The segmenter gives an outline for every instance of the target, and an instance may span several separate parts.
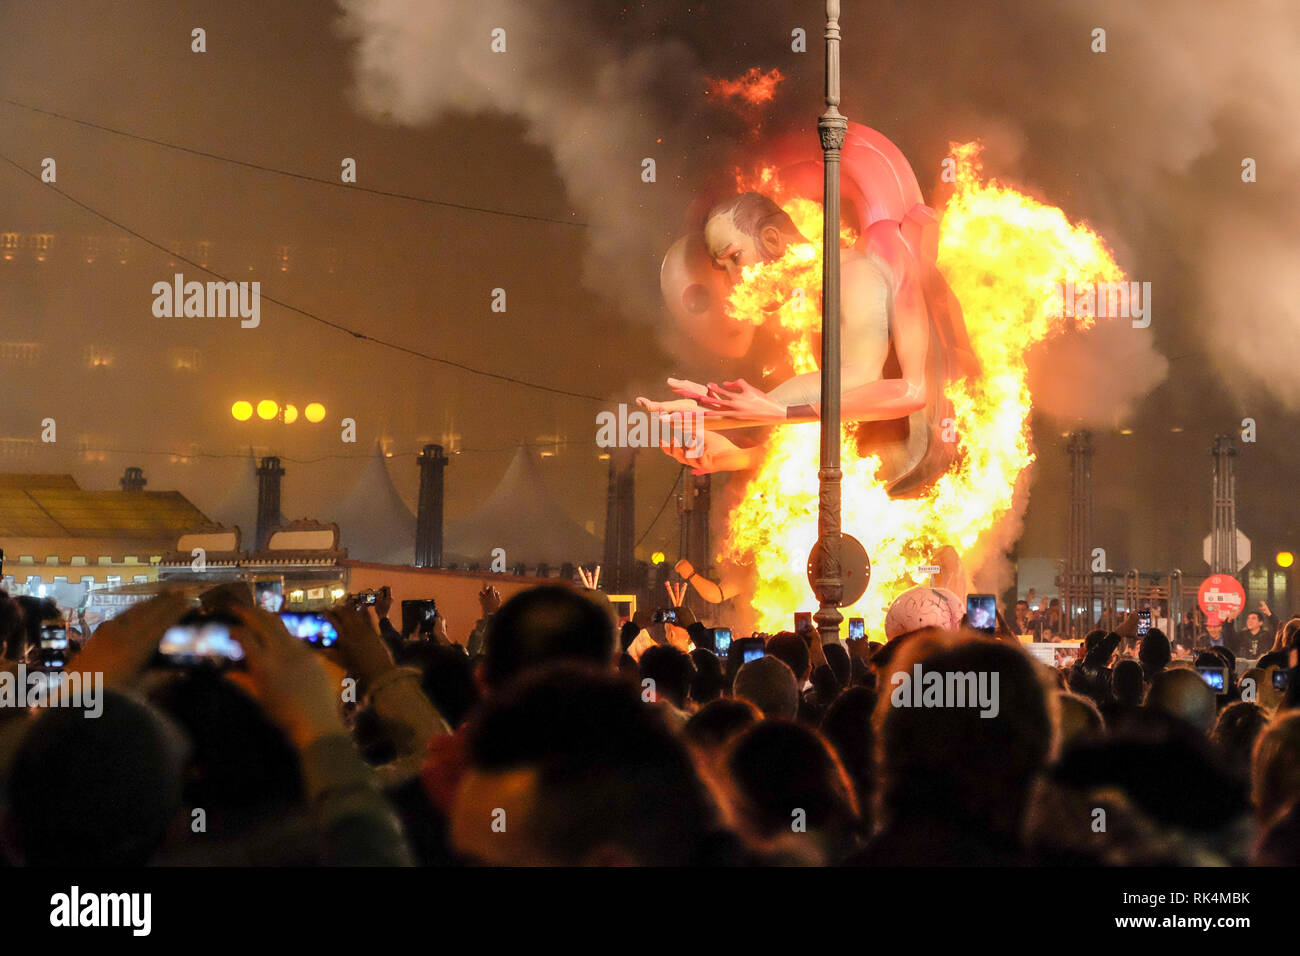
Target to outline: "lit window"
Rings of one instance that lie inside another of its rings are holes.
[[[169,364],[173,371],[189,372],[197,371],[199,367],[199,349],[190,347],[172,348],[169,353]]]

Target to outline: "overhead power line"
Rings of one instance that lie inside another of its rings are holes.
[[[463,363],[433,355],[407,346],[358,331],[262,292],[260,298],[332,329],[401,353],[477,375],[541,391],[605,404],[606,399],[595,395],[558,388],[479,368]],[[181,261],[224,282],[230,282],[234,280],[171,249],[66,192],[55,184],[42,182],[40,177],[6,155],[0,154],[1,160],[31,179],[87,212],[170,257]]]
[[[586,222],[517,212],[443,200],[338,181],[271,166],[165,141],[5,98],[0,97],[0,103],[125,138],[180,152],[263,172],[340,189],[428,205],[531,221],[583,228],[588,227]]]

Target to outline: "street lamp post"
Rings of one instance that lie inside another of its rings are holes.
[[[842,616],[839,610],[844,591],[841,565],[840,350],[840,159],[847,129],[847,119],[837,110],[840,99],[840,0],[827,0],[825,110],[818,120],[818,133],[824,157],[824,197],[820,446],[818,535],[814,589],[820,604],[815,616],[822,643],[838,643]]]

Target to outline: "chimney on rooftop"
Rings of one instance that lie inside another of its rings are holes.
[[[263,457],[257,469],[258,483],[258,497],[256,527],[256,551],[262,551],[266,548],[272,528],[280,522],[281,512],[281,480],[285,472],[278,457]]]
[[[443,554],[443,527],[444,471],[450,459],[444,456],[442,445],[427,444],[418,457],[420,473],[415,548],[415,566],[420,567],[441,567]]]
[[[119,484],[124,492],[141,492],[148,481],[144,477],[142,468],[135,466],[130,466],[125,469],[123,477],[119,480]]]

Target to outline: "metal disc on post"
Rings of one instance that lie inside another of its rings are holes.
[[[863,545],[850,534],[841,534],[841,554],[840,558],[842,587],[842,596],[838,606],[847,607],[861,599],[869,583],[871,570],[868,555]],[[810,585],[816,594],[816,582],[819,576],[818,559],[822,551],[818,546],[814,545],[807,564],[807,574]]]

